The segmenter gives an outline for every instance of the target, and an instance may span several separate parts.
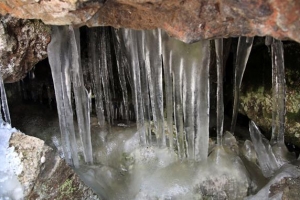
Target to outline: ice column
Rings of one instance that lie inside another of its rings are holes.
[[[254,38],[252,37],[239,37],[236,59],[235,73],[234,84],[234,99],[233,112],[231,126],[231,133],[234,134],[236,123],[239,105],[239,103],[240,89],[243,77],[247,62],[251,51]]]
[[[223,39],[215,39],[215,43],[217,66],[217,143],[218,145],[222,145],[223,126],[224,116],[224,112],[223,93]]]

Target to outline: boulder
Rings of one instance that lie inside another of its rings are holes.
[[[20,159],[23,167],[22,173],[18,175],[18,179],[23,187],[25,199],[30,199],[34,200],[43,199],[74,199],[78,200],[84,199],[88,200],[95,199],[100,199],[97,195],[80,180],[71,167],[67,165],[63,159],[59,157],[57,153],[50,147],[44,144],[44,141],[34,137],[26,135],[17,131],[11,137],[9,145],[14,148]]]

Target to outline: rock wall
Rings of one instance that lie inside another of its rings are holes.
[[[8,13],[18,18],[35,19],[40,19],[47,24],[52,24],[61,25],[65,24],[97,26],[127,27],[137,29],[151,29],[156,27],[164,29],[171,35],[186,42],[192,42],[201,39],[208,39],[220,37],[233,37],[241,35],[248,36],[260,35],[258,36],[269,35],[281,39],[291,39],[300,42],[300,20],[299,16],[300,6],[300,1],[296,0],[280,1],[282,0],[244,0],[240,1],[232,0],[133,0],[67,0],[63,1],[59,0],[2,0],[0,3],[0,13],[3,15]]]
[[[15,82],[25,77],[26,73],[32,69],[37,62],[47,57],[47,45],[50,41],[50,28],[43,23],[39,20],[27,20],[14,18],[10,16],[0,16],[0,71],[2,75],[4,82],[8,83],[11,82]]]

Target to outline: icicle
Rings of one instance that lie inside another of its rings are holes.
[[[101,51],[100,47],[99,46],[99,38],[98,34],[99,32],[96,28],[93,28],[89,29],[89,47],[91,58],[91,67],[92,65],[91,75],[93,91],[95,96],[95,105],[98,122],[101,128],[105,127],[105,119],[103,101],[103,95],[101,79],[100,72],[101,71],[100,66],[100,62],[99,51]]]
[[[198,80],[197,85],[199,86],[197,94],[198,95],[196,103],[197,106],[196,111],[197,112],[196,117],[196,128],[195,151],[195,161],[205,161],[208,155],[209,135],[209,111],[210,107],[209,103],[210,99],[209,80],[209,74],[210,52],[210,46],[208,40],[199,41],[200,55],[198,55],[199,62],[198,62],[200,70],[197,80]]]
[[[166,110],[167,126],[169,142],[169,146],[172,150],[175,147],[173,133],[173,90],[172,71],[172,67],[171,69],[172,63],[172,52],[167,49],[167,45],[164,44],[169,40],[169,36],[165,33],[162,35],[162,39],[164,42],[162,47],[163,59],[164,81],[165,89],[165,100]]]
[[[148,144],[152,144],[153,142],[152,133],[151,114],[153,115],[150,102],[150,98],[149,96],[150,92],[149,79],[148,79],[146,66],[145,59],[145,35],[146,31],[139,31],[137,34],[137,41],[138,57],[140,68],[141,88],[143,88],[142,93],[143,108],[144,118],[144,123],[146,138]],[[157,114],[154,113],[155,118]],[[154,120],[154,116],[153,118],[153,122],[157,119]]]
[[[223,128],[224,114],[223,92],[223,39],[217,39],[215,40],[215,44],[217,63],[217,143],[218,145],[222,145]]]
[[[233,112],[231,126],[231,133],[234,134],[236,123],[238,113],[239,103],[240,89],[244,73],[248,59],[251,51],[254,38],[252,37],[239,37],[236,59],[235,70],[234,89],[234,99]]]
[[[0,75],[0,85],[2,106],[2,110],[4,115],[4,119],[7,123],[11,124],[11,121],[9,109],[7,100],[6,93],[2,77],[1,73]],[[1,109],[1,105],[0,107],[0,115],[2,119]]]
[[[271,143],[272,145],[277,144],[284,145],[285,117],[285,79],[284,58],[283,45],[281,41],[277,40],[274,39],[272,45],[271,43],[272,59],[272,91],[273,95],[272,128],[272,134]]]
[[[126,57],[122,51],[122,48],[120,43],[123,42],[119,36],[116,32],[116,29],[114,29],[115,31],[113,35],[113,37],[115,52],[117,60],[117,65],[119,80],[122,92],[123,101],[124,109],[124,114],[122,114],[122,119],[125,119],[127,124],[129,123],[129,119],[128,96],[126,82],[126,78],[125,73],[124,71],[126,62],[122,61],[127,58]]]
[[[209,127],[209,64],[209,41],[204,40],[191,45],[169,38],[165,43],[164,50],[164,63],[168,60],[172,62],[166,63],[172,69],[173,83],[174,114],[176,130],[176,134],[178,154],[180,158],[184,158],[187,156],[191,159],[195,159],[198,161],[207,159],[208,151]],[[169,50],[170,54],[166,54]]]
[[[74,128],[73,119],[73,112],[71,102],[71,88],[70,65],[69,61],[70,57],[69,52],[71,47],[70,46],[69,27],[52,27],[52,32],[51,41],[47,48],[48,54],[53,80],[57,105],[59,121],[60,126],[63,151],[65,158],[67,163],[76,167],[78,167],[79,163],[77,155],[78,151]]]
[[[71,56],[72,76],[72,80],[75,100],[76,106],[76,110],[78,126],[79,133],[82,143],[85,162],[91,164],[93,163],[92,148],[91,140],[90,121],[90,104],[88,94],[88,92],[84,86],[82,70],[81,67],[80,50],[79,29],[74,29],[70,26],[70,38],[71,50],[72,58]]]
[[[164,128],[163,102],[162,79],[162,65],[160,43],[159,44],[160,35],[158,29],[151,31],[146,31],[145,38],[145,44],[144,48],[145,52],[145,65],[147,73],[149,87],[152,112],[153,120],[156,131],[156,138],[159,146],[163,147],[166,146],[166,142]]]
[[[142,95],[140,73],[140,66],[138,56],[138,46],[136,38],[137,38],[137,31],[133,30],[124,29],[123,31],[124,37],[125,46],[129,55],[132,57],[130,59],[131,63],[133,83],[133,97],[135,105],[135,114],[136,118],[137,128],[139,132],[140,140],[140,144],[142,145],[146,145],[146,132],[144,124],[144,115],[143,106]]]
[[[109,69],[108,63],[112,62],[108,59],[111,59],[107,56],[108,52],[107,45],[108,40],[106,32],[107,27],[105,27],[100,29],[100,50],[99,48],[100,54],[100,73],[102,81],[103,91],[105,102],[105,109],[107,117],[108,124],[111,125],[113,121],[112,112],[111,107],[112,109],[111,103],[112,105],[111,96],[111,84],[109,78],[109,72],[108,67]]]

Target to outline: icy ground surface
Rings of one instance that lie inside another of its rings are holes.
[[[235,152],[230,149],[232,144],[224,145],[224,147],[211,147],[212,150],[206,163],[192,160],[179,160],[175,151],[172,151],[168,148],[160,148],[154,145],[141,147],[139,144],[139,135],[136,131],[136,127],[113,127],[110,134],[99,133],[92,132],[92,141],[98,141],[97,144],[93,143],[93,148],[95,164],[90,166],[82,164],[76,171],[84,182],[88,185],[100,196],[104,199],[160,199],[201,199],[204,197],[223,197],[229,199],[240,199],[247,196],[250,181],[248,173],[244,165]],[[85,163],[82,158],[81,163]]]
[[[18,131],[14,128],[11,128],[10,124],[1,122],[0,125],[0,181],[0,200],[19,200],[23,199],[23,189],[20,183],[16,177],[22,172],[22,167],[21,162],[18,156],[14,151],[14,147],[9,147],[9,140],[12,133]]]

